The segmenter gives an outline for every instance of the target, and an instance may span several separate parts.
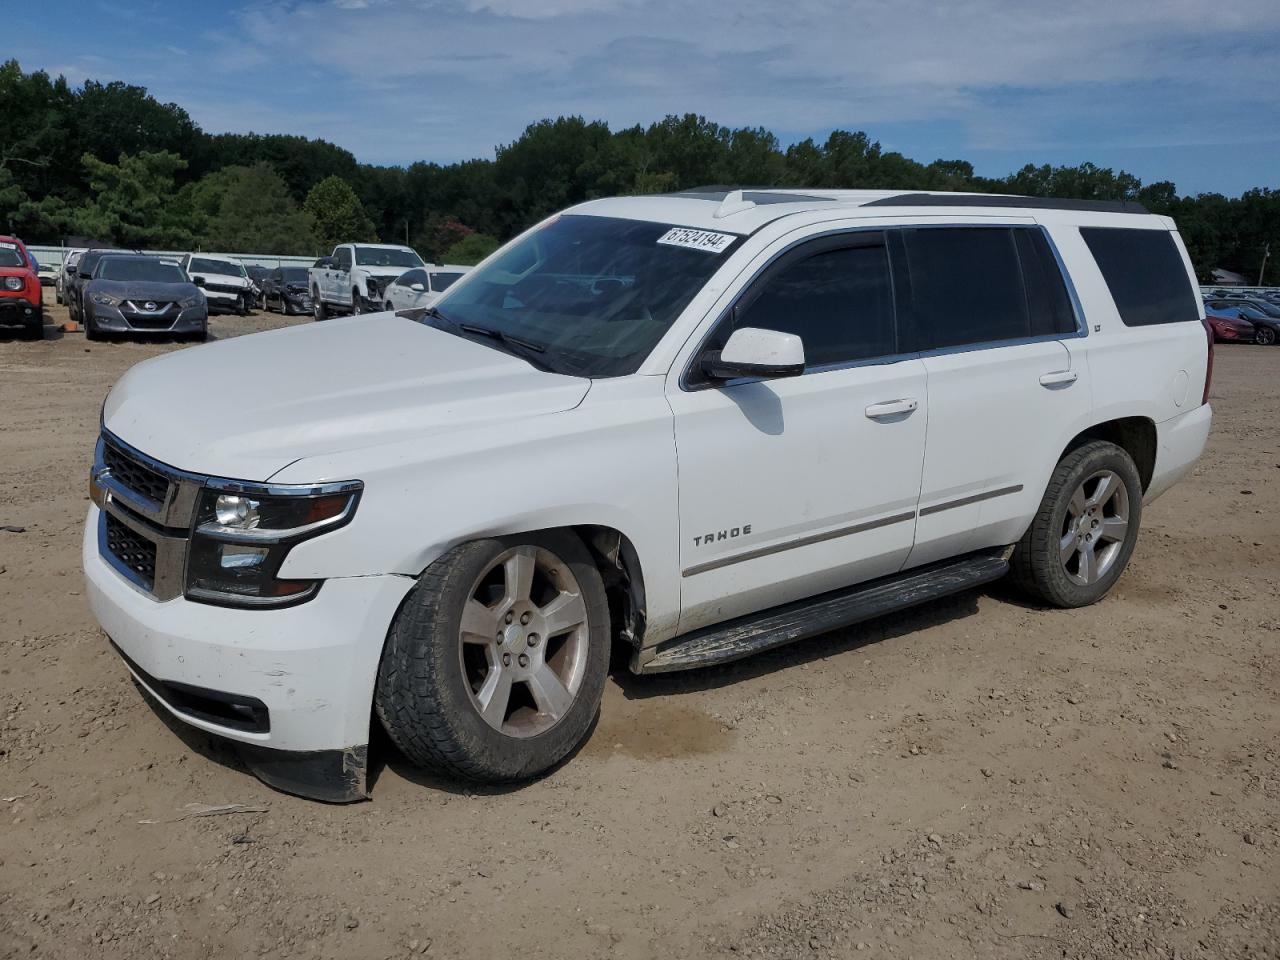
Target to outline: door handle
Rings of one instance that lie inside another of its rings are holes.
[[[876,403],[865,407],[865,417],[872,419],[886,418],[902,414],[909,414],[917,409],[918,401],[913,398],[904,398],[895,400]]]
[[[1044,374],[1039,377],[1039,382],[1042,386],[1049,387],[1070,385],[1078,379],[1078,374],[1072,370],[1063,370]]]

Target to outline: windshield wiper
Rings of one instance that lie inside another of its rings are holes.
[[[546,372],[555,372],[554,368],[538,356],[546,353],[546,347],[511,335],[499,330],[482,326],[464,323],[455,323],[456,328],[464,332],[479,335],[500,342],[513,354],[525,360],[535,367]]]

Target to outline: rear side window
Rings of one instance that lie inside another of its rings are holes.
[[[881,243],[824,250],[790,263],[768,278],[748,306],[738,313],[735,327],[755,327],[800,335],[807,365],[811,367],[877,358],[895,353],[893,295],[886,247]]]
[[[905,229],[903,233],[911,288],[913,321],[920,348],[925,350],[1028,337],[1031,333],[1031,324],[1014,233],[1010,228],[961,227]]]
[[[1031,336],[1070,334],[1077,330],[1077,321],[1058,262],[1043,231],[1039,229],[1015,229],[1014,234],[1019,253],[1029,314]]]
[[[1106,281],[1123,323],[1129,327],[1199,320],[1195,294],[1183,260],[1176,247],[1171,233],[1165,230],[1117,228],[1081,227],[1080,232],[1091,251]]]

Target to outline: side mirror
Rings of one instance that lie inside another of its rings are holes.
[[[206,284],[206,279],[202,276],[196,276],[192,278],[192,283],[198,287],[204,287]]]
[[[420,282],[416,282],[412,284],[411,283],[410,288],[412,291],[420,293],[426,291],[425,285]]]
[[[733,332],[722,350],[709,352],[702,359],[701,370],[713,380],[728,380],[742,377],[775,378],[802,375],[806,366],[802,341],[798,335],[750,327],[743,327]]]

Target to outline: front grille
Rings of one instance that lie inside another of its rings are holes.
[[[105,517],[107,550],[118,562],[138,576],[144,588],[150,591],[154,587],[157,548],[155,543],[139,535],[109,513]]]
[[[161,505],[165,503],[169,485],[167,478],[139,462],[109,442],[103,444],[103,464],[118,483],[148,500]]]
[[[206,283],[204,289],[207,291],[232,294],[240,294],[245,292],[245,288],[238,286],[228,284],[212,283]]]

